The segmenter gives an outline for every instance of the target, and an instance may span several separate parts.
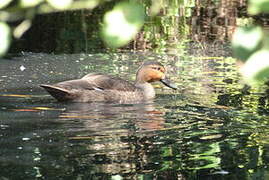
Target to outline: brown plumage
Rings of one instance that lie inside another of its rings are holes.
[[[160,81],[167,86],[171,88],[176,89],[176,88],[170,81],[165,78],[165,69],[160,63],[156,62],[149,61],[142,64],[137,71],[136,76],[136,80],[134,84],[120,78],[102,74],[98,73],[91,73],[87,75],[80,79],[66,81],[62,82],[52,85],[40,85],[55,98],[59,101],[86,102],[110,102],[127,103],[147,101],[155,97],[155,93],[154,89],[150,83],[156,81]]]

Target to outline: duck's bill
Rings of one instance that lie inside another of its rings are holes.
[[[177,88],[177,86],[168,79],[164,78],[166,79],[161,79],[160,81],[165,85],[170,88],[174,89],[175,91]]]

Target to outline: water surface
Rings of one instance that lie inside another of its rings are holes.
[[[0,179],[130,179],[268,179],[268,96],[263,89],[255,89],[245,86],[242,82],[234,60],[226,54],[213,57],[194,55],[183,56],[146,53],[75,54],[71,55],[56,55],[28,53],[23,53],[8,59],[1,59],[0,74],[0,141],[1,145],[0,154]],[[37,85],[45,83],[53,83],[70,79],[79,78],[90,72],[102,72],[117,75],[129,80],[134,80],[137,67],[145,60],[156,59],[167,66],[169,77],[178,85],[179,90],[175,91],[165,87],[159,83],[154,84],[158,95],[154,102],[142,104],[69,103],[58,103]]]

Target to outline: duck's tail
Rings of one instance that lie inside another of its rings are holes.
[[[73,99],[74,98],[74,94],[73,94],[68,90],[66,90],[66,89],[51,85],[42,84],[39,86],[43,88],[56,99],[59,101],[69,101]]]

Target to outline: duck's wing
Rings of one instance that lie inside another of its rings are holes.
[[[78,95],[74,93],[70,90],[56,86],[57,85],[51,85],[41,84],[40,87],[42,87],[50,94],[56,99],[59,101],[65,101],[75,99],[77,96]]]
[[[97,92],[102,94],[105,90],[126,91],[135,91],[136,87],[132,84],[120,78],[102,74],[98,73],[92,73],[87,75],[80,79],[66,81],[51,85],[47,85],[45,84],[39,85],[42,87],[55,98],[59,101],[66,101],[75,99],[87,92],[92,91],[96,94],[97,94]]]
[[[98,73],[92,73],[83,77],[81,80],[86,80],[91,87],[94,88],[98,88],[101,90],[108,90],[125,91],[135,91],[136,87],[131,83],[125,80],[118,77],[115,77]]]

